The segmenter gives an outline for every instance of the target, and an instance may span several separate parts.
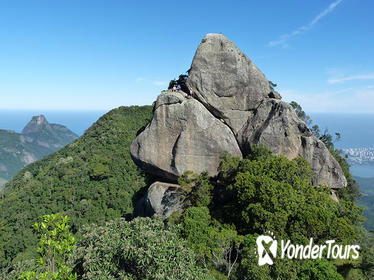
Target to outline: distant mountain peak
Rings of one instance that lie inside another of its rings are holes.
[[[34,116],[33,115],[32,120],[36,120],[37,124],[48,123],[47,119],[46,118],[43,114],[42,114],[38,116]]]
[[[29,123],[26,125],[22,131],[22,134],[26,134],[33,133],[37,132],[42,126],[49,125],[49,123],[46,118],[42,113],[41,115],[35,116],[33,116]]]
[[[47,155],[58,150],[79,137],[65,126],[59,124],[49,123],[44,115],[38,115],[32,117],[21,133],[16,133],[15,131],[1,130],[0,128],[0,178],[10,180],[14,174],[27,164],[28,164],[42,158]],[[2,184],[0,179],[0,190]]]

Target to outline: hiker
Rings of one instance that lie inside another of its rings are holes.
[[[177,87],[177,91],[180,92],[181,90],[181,86],[179,84]]]
[[[172,92],[176,92],[177,91],[177,87],[174,85],[172,89]]]
[[[193,98],[194,97],[194,93],[192,89],[190,88],[188,88],[189,92],[189,94],[187,94],[188,99],[189,98]]]
[[[194,97],[194,93],[192,89],[190,89],[190,96],[193,97]]]

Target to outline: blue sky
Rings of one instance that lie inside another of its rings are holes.
[[[111,0],[101,1],[68,0],[60,1],[14,1],[0,1],[0,109],[59,110],[108,110],[122,105],[151,104],[170,80],[189,69],[196,48],[205,34],[222,32],[250,57],[269,79],[278,84],[278,90],[286,101],[297,100],[307,112],[327,112],[374,113],[374,21],[373,16],[374,0],[358,0],[304,1],[297,0],[273,1],[118,1]]]

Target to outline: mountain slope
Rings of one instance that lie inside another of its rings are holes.
[[[0,191],[3,187],[7,182],[8,181],[2,178],[0,178]]]
[[[9,180],[24,166],[44,157],[49,154],[56,151],[77,138],[77,135],[64,126],[57,124],[50,124],[43,115],[38,116],[34,116],[30,122],[25,127],[21,134],[10,130],[0,130],[0,177]]]
[[[71,217],[74,231],[84,224],[117,218],[132,213],[134,194],[147,184],[145,177],[132,161],[129,152],[129,145],[136,135],[137,131],[150,120],[153,108],[150,106],[136,107],[121,107],[111,111],[99,119],[82,137],[58,151],[37,162],[30,164],[17,174],[1,193],[0,202],[1,215],[0,220],[0,266],[4,267],[11,260],[17,256],[16,260],[22,259],[30,253],[26,250],[37,243],[36,237],[32,233],[32,225],[40,215],[58,212],[63,212]],[[22,255],[18,255],[22,251],[27,251]]]
[[[368,230],[374,230],[374,178],[370,178],[354,177],[354,178],[358,183],[360,186],[360,188],[362,195],[358,202],[359,205],[364,207],[365,208],[364,213],[364,215],[367,220],[366,224],[365,225]]]
[[[49,147],[47,146],[52,146],[57,148],[61,148],[64,143],[69,142],[71,138],[77,138],[78,136],[74,133],[62,125],[57,124],[49,123],[43,115],[38,116],[34,116],[30,122],[26,125],[22,132],[23,135],[26,135],[33,139],[37,138],[37,142],[42,146]]]

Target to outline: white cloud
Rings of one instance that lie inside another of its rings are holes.
[[[327,113],[331,112],[338,113],[374,113],[374,90],[372,89],[363,88],[357,89],[348,88],[343,90],[333,91],[328,91],[320,93],[306,92],[301,92],[294,90],[281,90],[279,91],[285,102],[295,101],[300,104],[307,113],[318,112],[322,112]],[[341,93],[345,92],[345,94]]]
[[[359,75],[345,76],[347,77],[337,78],[330,78],[328,79],[328,83],[332,84],[341,83],[346,81],[359,80],[374,80],[374,73],[371,74]]]
[[[157,86],[164,86],[168,84],[168,82],[164,81],[154,81],[153,84]]]
[[[138,77],[137,79],[136,77],[136,82],[141,82],[145,80],[146,79],[142,77]]]
[[[320,13],[309,23],[300,27],[292,32],[287,34],[281,35],[279,39],[278,40],[270,41],[267,46],[273,46],[282,45],[282,47],[286,47],[288,46],[286,42],[291,38],[297,36],[306,32],[312,29],[314,25],[324,17],[330,13],[335,9],[335,7],[339,5],[343,0],[337,0],[329,5],[325,10]]]

